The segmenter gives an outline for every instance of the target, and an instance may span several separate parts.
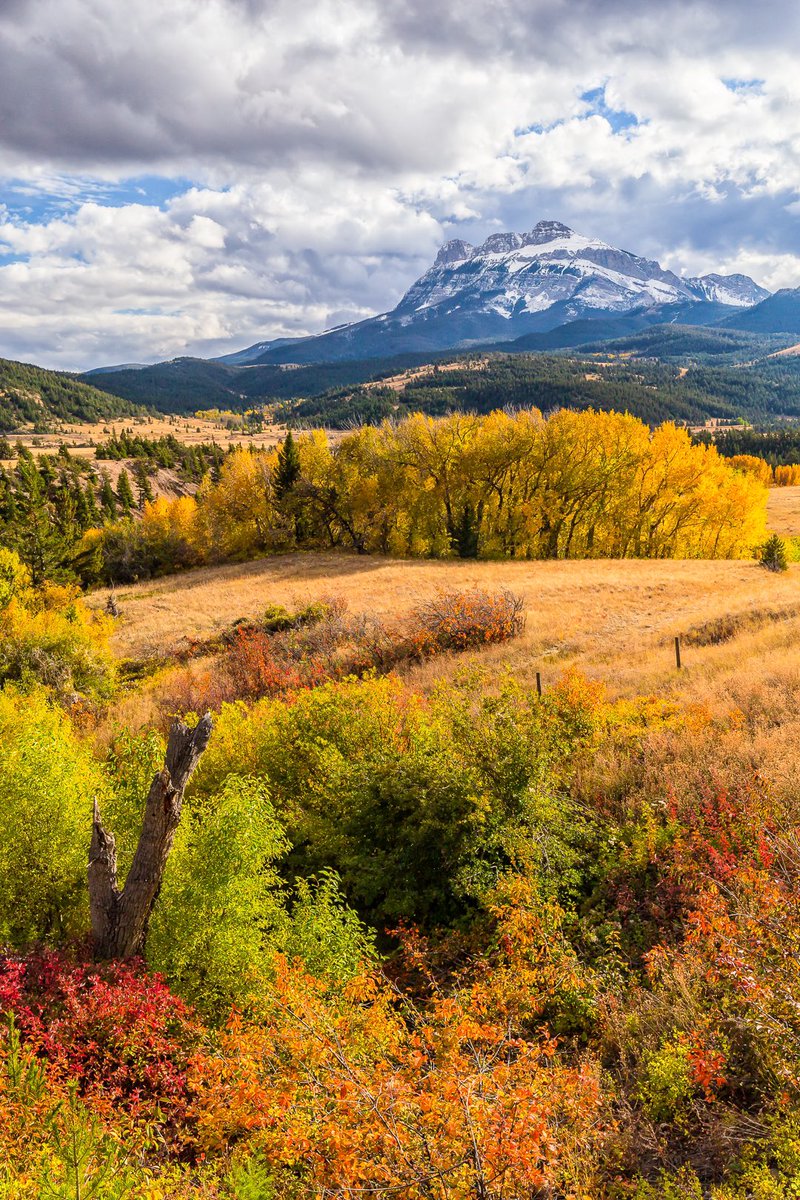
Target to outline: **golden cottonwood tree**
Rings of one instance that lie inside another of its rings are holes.
[[[144,509],[141,527],[154,571],[168,564],[243,558],[291,547],[340,547],[367,554],[546,558],[637,557],[748,557],[765,535],[766,487],[761,473],[721,458],[714,446],[694,445],[687,432],[668,422],[654,430],[626,413],[561,410],[545,420],[535,408],[516,413],[496,412],[485,417],[457,414],[438,419],[417,414],[399,422],[355,430],[333,445],[321,430],[296,437],[298,471],[289,499],[276,488],[277,451],[236,450],[225,460],[218,483],[204,482],[196,499],[158,500]]]

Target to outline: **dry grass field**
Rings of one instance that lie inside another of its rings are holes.
[[[526,631],[521,639],[470,655],[444,656],[407,670],[409,684],[424,691],[468,665],[480,665],[493,677],[509,667],[532,683],[538,670],[546,686],[571,667],[603,682],[612,697],[656,694],[724,714],[740,712],[748,755],[780,789],[793,789],[800,774],[800,562],[783,574],[768,573],[755,561],[652,560],[519,562],[399,560],[329,553],[294,553],[248,563],[201,569],[120,589],[115,593],[122,613],[113,641],[119,656],[137,659],[162,657],[194,640],[221,631],[239,618],[256,618],[270,603],[295,608],[327,596],[342,596],[353,613],[369,612],[388,619],[401,618],[419,602],[445,588],[510,588],[526,600]],[[800,487],[772,489],[769,504],[769,526],[784,535],[800,535]],[[154,697],[145,691],[120,702],[112,723],[144,724],[157,718]],[[682,638],[683,668],[675,670],[674,636]],[[97,591],[89,602],[104,606],[108,592]]]
[[[181,442],[191,445],[214,441],[224,447],[240,444],[267,447],[275,445],[285,437],[286,429],[281,425],[265,426],[262,432],[250,434],[229,428],[225,421],[197,417],[166,416],[150,419],[122,418],[99,423],[71,423],[54,427],[52,432],[40,434],[22,432],[10,436],[12,443],[20,442],[34,453],[55,453],[61,444],[65,444],[73,454],[93,458],[95,444],[124,429],[132,429],[143,438],[156,439],[171,434]]]
[[[202,569],[117,590],[122,617],[114,639],[117,653],[137,658],[163,654],[193,639],[219,631],[240,617],[255,617],[270,603],[299,606],[326,595],[344,596],[353,612],[367,611],[389,618],[405,614],[421,600],[444,588],[511,588],[526,599],[527,621],[525,636],[513,644],[489,648],[479,656],[493,670],[507,664],[531,676],[538,670],[551,678],[570,665],[606,680],[612,692],[623,694],[684,686],[699,671],[710,679],[736,669],[748,658],[774,652],[785,658],[800,633],[800,565],[793,565],[785,575],[771,574],[753,562],[659,561],[473,562],[381,559],[332,554],[287,554],[244,564]],[[678,682],[674,668],[673,637],[693,638],[691,631],[701,627],[701,639],[715,637],[712,624],[728,617],[739,625],[735,636],[718,645],[684,645],[684,669]],[[464,661],[440,659],[413,672],[423,686]],[[92,603],[102,606],[108,593],[94,593]]]
[[[130,659],[159,658],[230,626],[238,618],[256,618],[270,603],[296,608],[329,595],[343,597],[353,613],[370,612],[391,622],[440,590],[458,588],[510,589],[524,597],[527,617],[525,633],[519,640],[469,655],[443,656],[407,669],[409,683],[424,691],[470,664],[483,666],[493,677],[509,667],[531,683],[539,671],[546,686],[571,667],[603,682],[613,697],[655,694],[705,706],[720,714],[740,709],[759,761],[771,761],[773,777],[800,770],[800,755],[786,754],[787,741],[800,747],[800,564],[793,564],[785,574],[772,574],[753,561],[664,560],[499,562],[400,560],[330,553],[293,553],[248,563],[201,569],[116,590],[121,617],[113,640],[117,654]],[[800,534],[800,487],[772,491],[769,521],[782,532]],[[135,721],[149,717],[143,696],[120,709],[117,716]],[[674,637],[682,638],[682,670],[675,669]],[[89,602],[103,607],[108,591],[97,591]]]
[[[800,486],[774,488],[770,490],[768,505],[768,517],[770,529],[778,533],[782,536],[800,536]]]
[[[163,655],[186,639],[219,630],[237,618],[258,615],[269,602],[294,606],[334,593],[346,598],[352,611],[399,616],[441,588],[511,588],[525,597],[528,622],[522,639],[472,654],[439,657],[405,672],[410,685],[424,692],[469,666],[482,666],[490,680],[509,668],[532,684],[539,670],[546,688],[570,667],[604,683],[611,698],[655,695],[736,720],[714,753],[754,765],[779,793],[795,795],[800,777],[800,563],[777,576],[753,562],[671,561],[609,561],[509,563],[398,561],[329,554],[291,554],[242,565],[199,570],[117,591],[122,616],[114,639],[117,652],[124,656]],[[99,736],[128,723],[136,728],[164,719],[156,689],[130,693],[116,704]],[[683,669],[675,669],[674,636],[682,637]],[[92,602],[103,605],[106,594],[99,592]]]

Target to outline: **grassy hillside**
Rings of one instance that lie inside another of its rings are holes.
[[[25,425],[48,425],[53,418],[63,421],[97,421],[112,417],[135,415],[136,407],[127,401],[104,391],[73,376],[5,359],[0,359],[0,429],[5,432],[11,432]]]

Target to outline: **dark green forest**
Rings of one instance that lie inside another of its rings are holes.
[[[535,406],[548,413],[560,408],[626,411],[652,425],[670,420],[697,425],[711,418],[734,421],[740,418],[763,421],[780,416],[800,417],[800,372],[791,359],[767,360],[752,368],[692,366],[687,369],[651,360],[600,361],[547,355],[494,355],[478,370],[465,364],[463,369],[442,371],[435,366],[431,373],[410,381],[401,392],[377,388],[335,388],[318,396],[281,407],[280,415],[301,423],[323,423],[337,428],[417,411],[436,416],[458,411],[484,414],[497,409]]]
[[[97,387],[68,375],[43,369],[36,366],[0,359],[0,430],[6,432],[14,431],[24,424],[46,427],[53,417],[63,420],[82,421],[98,421],[114,417],[134,415],[136,408],[123,398],[101,391]]]
[[[396,359],[372,359],[360,361],[314,364],[294,369],[271,365],[237,367],[202,359],[182,358],[144,368],[83,376],[110,393],[161,412],[185,414],[211,408],[244,411],[255,403],[264,403],[314,395],[334,387],[346,388],[429,361],[430,355],[403,355]]]

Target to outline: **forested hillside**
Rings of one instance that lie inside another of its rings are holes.
[[[406,355],[396,359],[377,359],[339,363],[322,363],[296,368],[284,368],[272,365],[239,367],[211,360],[183,358],[142,368],[87,375],[82,379],[120,397],[164,413],[189,413],[212,408],[242,411],[255,405],[293,397],[311,396],[335,386],[350,386],[430,360],[428,355]]]
[[[736,332],[662,326],[621,341],[582,348],[577,354],[485,353],[435,359],[422,355],[287,368],[272,365],[238,366],[187,358],[142,369],[86,377],[110,392],[160,411],[191,413],[214,408],[242,411],[263,405],[281,417],[303,423],[345,427],[417,411],[438,415],[453,411],[485,413],[502,406],[538,407],[547,412],[562,407],[627,411],[654,425],[669,419],[698,425],[710,418],[763,420],[772,417],[800,414],[800,377],[794,359],[761,357],[774,346],[770,340]],[[409,382],[381,388],[381,380],[409,370]],[[429,371],[415,370],[431,363]]]
[[[102,391],[92,384],[80,381],[76,377],[0,358],[0,432],[11,432],[25,425],[47,427],[51,420],[100,421],[111,417],[133,415],[136,411],[135,406],[121,398]]]
[[[446,370],[436,367],[413,378],[397,391],[374,386],[338,389],[278,409],[281,414],[300,422],[329,424],[334,427],[347,427],[355,422],[419,411],[436,416],[452,411],[487,413],[497,408],[535,406],[546,413],[559,408],[608,410],[629,413],[654,426],[668,420],[700,425],[710,418],[733,420],[743,416],[752,419],[800,415],[800,374],[793,359],[769,359],[752,368],[696,365],[685,367],[639,359],[613,360],[524,354],[520,355],[493,355]]]
[[[614,356],[621,354],[656,358],[662,361],[696,361],[743,363],[763,358],[771,352],[786,346],[792,339],[784,335],[769,335],[711,326],[666,324],[649,327],[622,337],[585,340],[579,347],[577,353],[589,352]]]

